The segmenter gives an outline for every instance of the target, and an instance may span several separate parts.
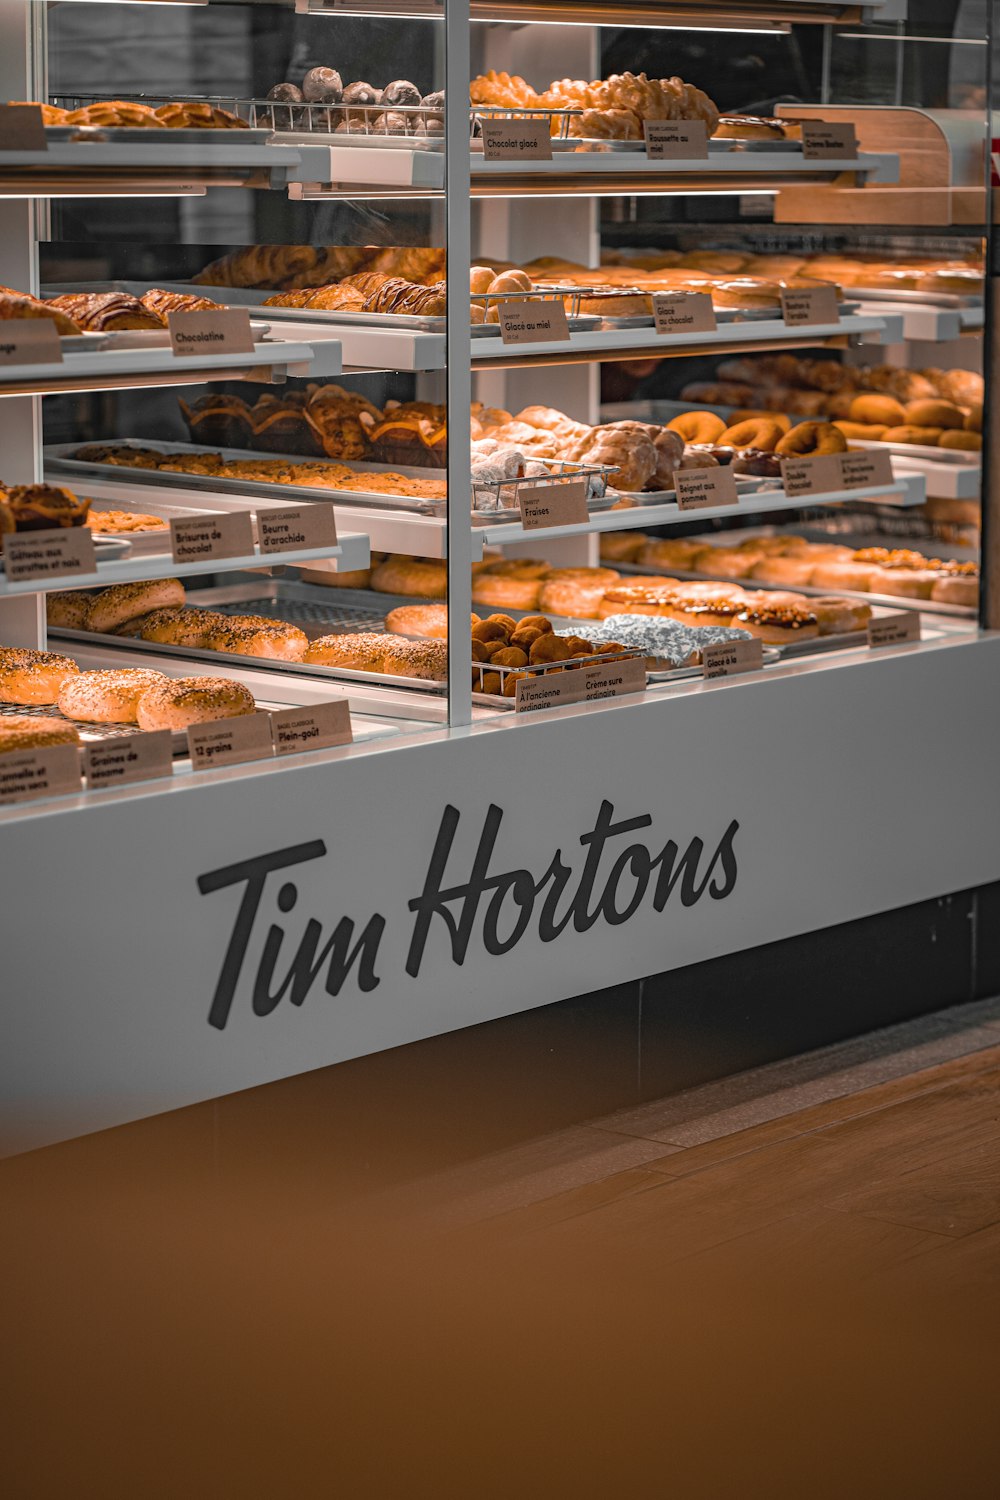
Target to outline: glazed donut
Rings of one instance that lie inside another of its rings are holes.
[[[904,410],[904,424],[909,426],[948,429],[961,429],[964,424],[965,415],[959,406],[945,400],[916,400],[908,403]]]
[[[62,744],[80,744],[80,734],[74,726],[61,719],[50,717],[23,715],[0,716],[0,754]]]
[[[668,429],[679,434],[685,443],[715,443],[726,429],[726,422],[716,414],[706,411],[693,411],[679,415],[666,424]]]
[[[618,581],[620,575],[613,569],[601,567],[553,570],[542,583],[539,599],[539,608],[549,613],[576,618],[597,618],[598,607],[606,590]]]
[[[385,627],[388,632],[408,636],[441,639],[447,639],[448,629],[447,605],[442,604],[401,606],[390,611],[385,618]],[[477,624],[479,617],[473,614],[472,623]]]
[[[385,637],[383,633],[369,632],[343,634],[333,634],[316,638],[309,643],[303,658],[304,663],[324,665],[363,671],[381,672],[385,651]]]
[[[484,572],[472,580],[472,601],[476,604],[484,604],[494,607],[533,610],[538,608],[542,583],[539,577]]]
[[[884,425],[888,427],[896,427],[904,424],[906,420],[905,408],[896,400],[888,396],[867,394],[855,397],[849,408],[849,419],[857,423]]]
[[[938,447],[955,450],[978,451],[982,448],[982,435],[975,431],[949,429],[942,433]]]
[[[830,454],[846,452],[848,447],[847,441],[843,434],[833,424],[807,421],[794,426],[777,442],[775,451],[784,456],[799,456],[817,454]]]
[[[732,425],[734,426],[744,422],[762,419],[769,421],[780,427],[782,432],[787,432],[792,425],[791,420],[788,416],[782,413],[767,411],[763,409],[744,408],[736,409],[731,413]]]
[[[0,652],[0,702],[30,705],[56,704],[63,685],[67,678],[79,674],[79,668],[76,662],[66,656],[23,648],[3,648]]]
[[[50,594],[46,596],[46,617],[49,626],[78,630],[85,629],[86,616],[95,596],[83,591],[67,591],[62,593]]]
[[[640,532],[624,531],[604,533],[600,537],[599,549],[602,561],[613,562],[637,563],[649,539],[647,534]]]
[[[156,683],[169,680],[162,673],[147,669],[86,670],[68,677],[59,692],[58,703],[60,711],[70,719],[96,723],[135,723],[138,701],[144,691]]]
[[[446,641],[435,639],[414,640],[404,639],[398,636],[387,636],[382,638],[384,643],[381,671],[389,675],[440,681],[447,679],[448,649]]]
[[[391,555],[372,570],[371,587],[374,591],[399,595],[441,599],[445,598],[447,591],[447,566],[443,560]]]
[[[204,643],[204,649],[238,655],[292,661],[302,661],[309,640],[302,630],[290,623],[260,617],[235,615],[224,618],[224,622],[207,633]]]
[[[778,423],[765,417],[746,420],[726,429],[716,440],[718,445],[732,447],[740,450],[750,448],[769,452],[774,451],[785,431]]]
[[[883,435],[882,441],[892,443],[922,446],[938,446],[942,433],[941,428],[918,427],[910,425],[899,425],[887,429]]]
[[[190,725],[254,713],[256,705],[252,694],[243,684],[232,679],[210,676],[194,676],[179,678],[165,678],[147,688],[139,698],[136,715],[139,728],[147,730],[165,729],[182,730]]]
[[[86,616],[85,630],[98,633],[112,633],[132,619],[160,608],[183,605],[186,595],[184,585],[175,577],[160,580],[112,585],[93,598]]]
[[[843,435],[848,440],[853,439],[859,441],[880,441],[889,429],[885,425],[877,424],[872,425],[844,420],[837,420],[833,424]]]
[[[781,289],[778,283],[757,277],[741,276],[735,278],[714,282],[710,290],[714,307],[766,308],[778,308],[781,300]]]
[[[864,630],[872,616],[872,608],[866,603],[835,595],[811,596],[808,600],[808,608],[816,615],[820,636],[837,635]]]

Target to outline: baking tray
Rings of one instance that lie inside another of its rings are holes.
[[[883,451],[899,457],[954,465],[959,467],[982,466],[982,450],[966,450],[941,448],[931,445],[919,445],[890,442],[849,439],[849,450]]]
[[[765,141],[746,138],[742,139],[725,138],[708,140],[709,156],[721,156],[735,153],[741,156],[797,153],[802,154],[802,140],[781,140]],[[568,137],[564,139],[552,139],[553,151],[571,152],[580,147],[588,147],[608,154],[646,154],[645,140],[617,140],[601,138]],[[669,170],[670,162],[666,158],[662,164]],[[818,160],[815,164],[821,171],[823,163]]]
[[[984,294],[971,294],[923,292],[913,289],[868,288],[851,284],[850,291],[851,295],[864,300],[898,302],[905,305],[927,305],[954,310],[962,310],[983,307]]]
[[[106,535],[91,532],[98,562],[107,561],[132,551],[132,543],[130,538],[122,536]],[[33,532],[23,532],[14,534],[43,536],[49,532],[62,528],[38,528]],[[2,551],[0,551],[0,572],[5,571]],[[67,587],[72,587],[72,579],[70,575],[67,579]]]
[[[745,322],[781,322],[781,307],[762,308],[715,308],[716,324],[723,325]],[[639,315],[616,318],[608,317],[599,319],[601,330],[615,331],[633,328],[650,328],[654,326],[654,319],[651,312],[649,315]],[[858,303],[842,302],[838,304],[840,318],[852,315],[858,308]],[[649,290],[646,295],[653,296],[654,292]],[[682,409],[687,409],[683,403],[679,403]],[[694,292],[702,289],[693,287]]]

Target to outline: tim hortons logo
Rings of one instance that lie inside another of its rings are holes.
[[[704,840],[695,836],[681,854],[677,841],[669,840],[655,853],[639,834],[653,825],[648,813],[616,821],[614,804],[604,800],[592,828],[578,838],[585,855],[574,867],[558,848],[540,876],[525,868],[492,872],[493,855],[504,814],[500,806],[489,805],[471,867],[457,876],[448,866],[461,815],[457,807],[446,805],[421,892],[407,903],[413,919],[405,970],[417,978],[429,947],[441,948],[456,966],[465,964],[475,935],[489,956],[511,952],[531,928],[542,942],[552,942],[568,929],[584,934],[601,921],[612,928],[628,922],[648,899],[656,912],[662,912],[676,889],[681,906],[692,907],[706,894],[721,901],[734,890],[738,875],[734,841],[740,824],[731,820],[706,862]],[[271,877],[327,855],[327,845],[320,838],[227,866],[197,877],[203,896],[234,886],[244,887],[207,1017],[211,1026],[224,1030],[245,974],[250,979],[247,951],[267,926],[249,993],[254,1015],[267,1016],[285,999],[300,1007],[320,981],[328,996],[338,995],[354,969],[358,990],[373,991],[382,981],[376,967],[387,918],[376,912],[359,932],[354,919],[342,914],[331,931],[311,915],[295,948],[279,918],[295,910],[300,892],[294,880],[286,878],[280,885]]]

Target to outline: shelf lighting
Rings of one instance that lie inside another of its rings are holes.
[[[837,32],[838,39],[844,40],[883,41],[898,43],[932,43],[953,46],[969,45],[979,47],[987,47],[986,39],[970,38],[937,37],[879,33],[861,33]]]

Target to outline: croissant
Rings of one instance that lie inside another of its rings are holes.
[[[216,310],[219,304],[207,298],[155,288],[146,292],[140,300],[143,306],[155,316],[159,317],[165,326],[170,313],[182,311]]]
[[[212,262],[193,278],[195,283],[240,288],[273,288],[277,290],[290,285],[293,279],[315,267],[322,252],[312,245],[254,245],[235,251]]]
[[[154,113],[159,125],[173,128],[234,129],[248,129],[248,123],[233,113],[202,102],[172,102],[159,107]]]
[[[520,75],[491,71],[474,79],[470,86],[470,99],[473,104],[490,105],[508,108],[540,105],[540,96]]]
[[[410,315],[443,315],[447,310],[446,283],[442,282],[429,287],[422,287],[399,278],[389,278],[365,297],[364,311],[389,313],[393,312]]]
[[[263,306],[301,307],[306,305],[314,294],[313,289],[305,288],[293,291],[276,293],[263,301]]]
[[[29,295],[0,289],[0,321],[33,318],[47,318],[55,323],[57,331],[62,336],[80,335],[82,327],[70,316],[53,302],[44,302]]]
[[[364,295],[356,287],[342,284],[335,284],[306,292],[306,306],[325,310],[358,311],[362,310],[365,300]]]
[[[127,293],[68,293],[51,299],[50,305],[74,320],[85,332],[101,332],[142,329],[162,329],[163,323],[159,316],[149,310],[136,298]]]
[[[116,100],[99,102],[69,112],[62,123],[69,125],[96,126],[115,128],[160,128],[162,123],[150,107],[132,102]]]

